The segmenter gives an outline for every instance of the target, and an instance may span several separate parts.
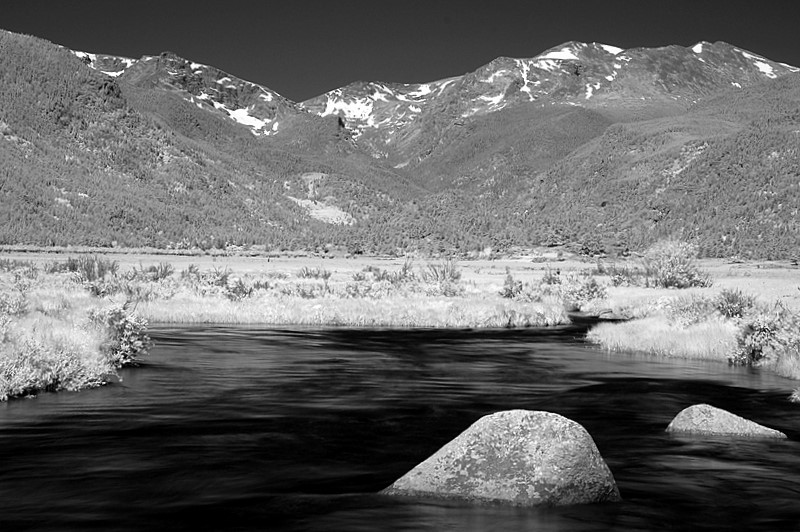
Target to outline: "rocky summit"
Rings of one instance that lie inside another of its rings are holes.
[[[561,505],[619,501],[620,497],[613,476],[586,430],[577,423],[554,413],[522,410],[510,410],[485,416],[384,490],[384,494],[451,499],[481,503],[500,503],[518,506]]]

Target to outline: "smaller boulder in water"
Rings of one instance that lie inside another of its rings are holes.
[[[521,506],[578,504],[621,500],[612,474],[588,433],[580,424],[556,414],[541,411],[511,410],[484,416],[462,433],[383,491],[384,494],[465,500],[470,502],[499,503]]]
[[[673,419],[665,431],[672,433],[677,433],[720,436],[731,436],[765,438],[787,438],[784,433],[764,426],[708,404],[698,404],[686,408]]]

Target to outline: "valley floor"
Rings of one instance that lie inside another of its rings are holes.
[[[375,257],[327,258],[304,256],[290,256],[272,257],[236,255],[185,255],[127,252],[123,251],[115,253],[94,253],[93,256],[118,262],[120,271],[124,272],[132,268],[146,268],[163,263],[171,264],[177,273],[195,265],[199,270],[228,269],[235,275],[266,276],[284,274],[292,276],[303,268],[320,268],[331,272],[331,280],[346,280],[369,266],[391,271],[401,268],[405,262],[404,258]],[[740,290],[754,295],[765,302],[779,301],[789,308],[800,311],[800,267],[787,261],[730,262],[723,259],[701,259],[696,262],[701,270],[708,272],[714,281],[711,287],[690,289],[688,293],[715,294],[724,289]],[[589,273],[596,269],[596,261],[573,258],[558,260],[556,256],[535,255],[507,259],[479,260],[465,260],[458,263],[463,283],[474,286],[479,292],[492,293],[501,290],[507,272],[520,281],[537,282],[549,271]],[[609,303],[621,305],[644,298],[657,298],[676,294],[675,289],[609,287]],[[57,253],[38,251],[30,252],[0,251],[0,260],[25,261],[41,265],[79,255],[60,249]],[[416,260],[416,266],[436,261]],[[595,274],[598,279],[608,282],[607,276]]]
[[[684,289],[620,286],[608,270],[625,266],[544,254],[493,260],[451,261],[372,257],[344,258],[201,255],[190,256],[131,253],[84,255],[61,253],[5,251],[0,258],[0,398],[33,393],[39,390],[74,389],[101,384],[119,367],[147,351],[147,338],[141,324],[232,324],[382,327],[535,327],[568,323],[567,310],[580,310],[592,314],[632,319],[622,323],[603,323],[590,332],[587,339],[611,351],[643,351],[658,356],[705,358],[763,366],[800,380],[800,333],[790,332],[800,319],[800,268],[787,262],[733,263],[708,259],[697,263],[714,280],[712,286]],[[51,363],[72,373],[53,376],[41,368]],[[57,337],[40,333],[57,322],[61,331]],[[79,336],[90,328],[93,342],[81,344]],[[71,363],[58,362],[65,355]]]

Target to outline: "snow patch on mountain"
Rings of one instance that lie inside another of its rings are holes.
[[[539,56],[542,59],[571,60],[579,60],[579,57],[575,53],[574,49],[568,46],[555,51],[548,52],[544,54]]]
[[[350,101],[339,98],[342,94],[340,89],[329,94],[325,110],[319,115],[323,116],[338,115],[342,114],[349,119],[362,120],[367,120],[370,116],[372,112],[374,100],[370,98],[362,98]]]
[[[398,127],[412,122],[425,110],[426,106],[443,92],[457,77],[434,82],[419,84],[387,84],[378,82],[360,83],[334,90],[312,100],[298,104],[301,108],[322,116],[338,116],[343,118],[353,137],[358,139],[367,129],[390,128]],[[387,137],[384,141],[388,143],[391,139]]]
[[[96,54],[86,52],[71,50],[71,51],[75,56],[84,61],[88,61],[89,66],[93,68],[93,65],[97,58]]]
[[[755,55],[740,49],[736,48],[734,49],[744,57],[751,60],[754,66],[757,68],[769,78],[773,79],[777,77],[777,75],[774,71],[774,68],[768,63],[766,59],[760,56]]]
[[[88,65],[91,68],[100,72],[110,77],[118,77],[123,74],[126,70],[136,63],[136,60],[124,57],[98,54],[73,50],[69,51]]]
[[[597,45],[601,47],[605,50],[613,55],[617,55],[625,51],[621,48],[601,43]]]

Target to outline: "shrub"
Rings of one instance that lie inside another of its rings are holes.
[[[130,280],[140,280],[156,282],[169,278],[174,272],[174,268],[170,263],[160,262],[159,264],[150,266],[146,268],[140,264],[139,271],[134,267],[126,277]]]
[[[693,295],[670,298],[667,298],[663,303],[663,307],[667,315],[672,322],[677,323],[685,327],[707,321],[711,318],[718,318],[720,316],[715,299],[699,295],[691,294]]]
[[[379,272],[380,275],[376,274],[376,280],[380,281],[383,280],[389,281],[393,285],[400,285],[407,283],[413,282],[417,279],[413,272],[413,261],[410,259],[406,259],[400,269],[395,272]]]
[[[562,299],[566,307],[577,310],[581,308],[590,301],[601,299],[605,299],[607,295],[607,291],[606,287],[602,285],[593,277],[583,280],[573,276],[567,276],[557,288],[554,292]]]
[[[278,292],[282,295],[292,297],[298,297],[308,299],[321,298],[331,293],[331,290],[327,282],[321,283],[296,283],[281,285]]]
[[[331,272],[330,272],[323,268],[317,267],[313,268],[303,267],[298,273],[297,275],[299,278],[308,279],[310,278],[328,280],[331,276]]]
[[[645,253],[643,260],[644,272],[648,279],[648,285],[669,288],[707,287],[713,283],[707,274],[700,271],[696,263],[696,246],[685,242],[675,241],[661,241],[650,247]]]
[[[219,268],[215,267],[211,273],[203,277],[214,286],[222,287],[226,287],[232,272],[229,268]]]
[[[55,262],[50,264],[45,270],[49,273],[70,272],[75,274],[79,282],[92,282],[104,279],[107,276],[112,276],[117,274],[119,267],[119,262],[95,256],[83,256],[76,258],[69,257],[64,263]]]
[[[253,296],[258,290],[268,290],[272,287],[268,281],[252,281],[238,278],[234,281],[228,283],[225,288],[224,294],[230,301],[239,301]]]
[[[5,400],[9,398],[29,395],[44,391],[54,391],[63,390],[76,391],[81,389],[99,386],[105,382],[109,374],[113,374],[113,370],[101,356],[91,356],[77,346],[66,347],[48,346],[41,342],[28,338],[0,348],[8,351],[0,357],[0,400]]]
[[[522,293],[524,285],[521,281],[516,281],[507,268],[507,274],[505,278],[503,287],[499,293],[503,298],[515,299]]]
[[[729,357],[732,363],[740,365],[752,365],[771,360],[787,355],[800,356],[800,316],[791,312],[778,303],[771,308],[762,306],[756,307],[742,319],[741,325],[737,339],[737,350]]]
[[[177,284],[163,280],[159,282],[137,281],[127,281],[118,283],[117,290],[125,295],[127,301],[135,303],[147,301],[153,301],[158,299],[163,300],[171,299],[175,294],[177,290]]]
[[[451,281],[443,281],[426,285],[423,290],[426,295],[432,297],[442,296],[447,297],[457,297],[462,296],[465,292],[465,288],[459,283]]]
[[[398,271],[392,272],[370,265],[364,268],[362,272],[358,272],[352,276],[354,281],[365,281],[367,278],[367,274],[372,274],[372,278],[377,282],[388,282],[393,285],[398,286],[406,283],[410,283],[416,281],[416,277],[413,272],[413,261],[407,258],[404,263]]]
[[[20,316],[28,311],[28,291],[30,288],[30,281],[20,276],[15,273],[13,281],[10,286],[0,286],[4,289],[0,293],[0,315]]]
[[[0,271],[11,272],[18,270],[30,270],[34,271],[37,269],[35,263],[28,261],[14,259],[0,258]]]
[[[181,271],[180,276],[181,280],[193,281],[197,281],[201,278],[201,274],[198,266],[194,264],[190,264],[187,268]]]
[[[380,299],[386,297],[392,293],[393,289],[392,283],[387,281],[379,281],[374,283],[360,282],[356,282],[346,283],[342,292],[339,293],[340,297],[358,299]]]
[[[426,268],[421,271],[421,277],[424,282],[432,284],[445,282],[454,283],[458,282],[461,278],[461,274],[456,261],[451,259],[435,264],[428,264]]]
[[[147,322],[135,314],[131,313],[123,306],[115,306],[104,309],[94,310],[90,313],[90,320],[105,328],[109,338],[102,346],[102,350],[115,368],[121,367],[136,363],[139,357],[146,354],[152,345],[150,337],[146,334]]]
[[[560,285],[562,282],[561,274],[560,270],[553,270],[548,267],[540,283],[542,285]]]
[[[744,317],[746,313],[754,307],[756,301],[754,296],[747,295],[738,289],[723,289],[718,295],[715,301],[716,308],[724,317],[736,319]]]
[[[627,265],[621,266],[614,264],[609,265],[603,262],[598,260],[596,268],[593,273],[601,275],[607,275],[610,279],[611,285],[616,287],[619,286],[642,286],[646,284],[643,271],[639,268],[631,267]]]

